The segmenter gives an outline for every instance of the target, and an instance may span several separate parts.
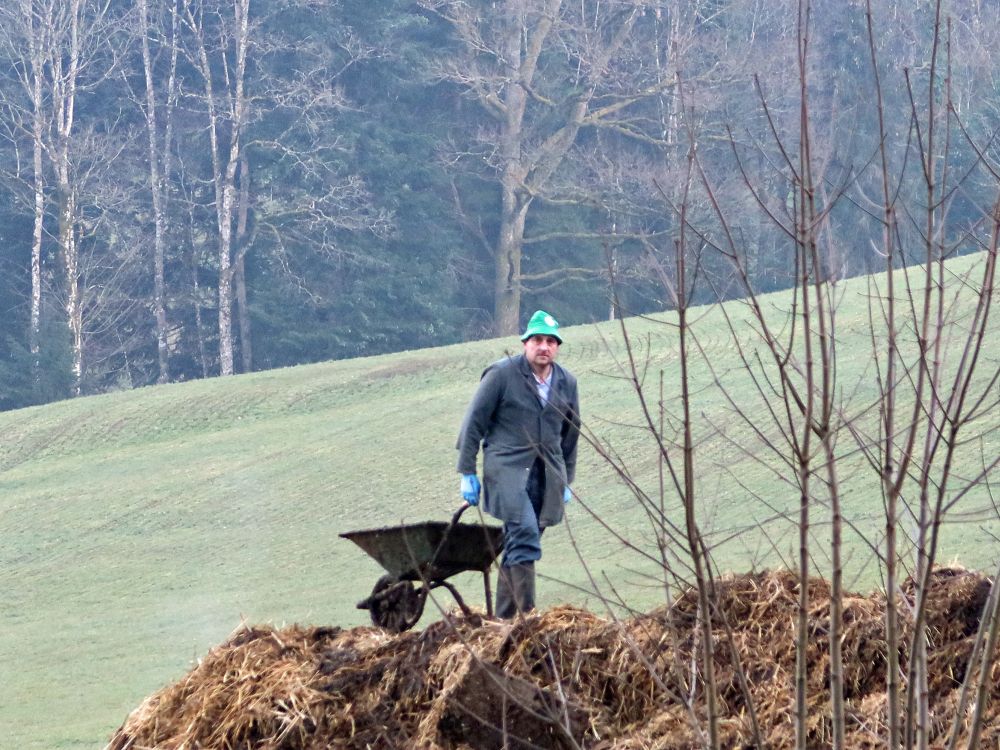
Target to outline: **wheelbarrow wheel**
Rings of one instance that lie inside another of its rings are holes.
[[[397,581],[392,575],[385,575],[379,579],[366,602],[373,624],[394,632],[402,632],[414,626],[422,614],[426,598],[426,589],[417,589],[411,581]]]

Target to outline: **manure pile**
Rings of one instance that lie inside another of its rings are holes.
[[[670,607],[615,623],[576,608],[559,607],[509,623],[448,618],[419,632],[393,634],[374,628],[244,627],[210,653],[182,679],[150,697],[131,714],[109,742],[108,750],[177,749],[417,748],[462,750],[501,747],[505,731],[509,747],[583,747],[595,750],[627,750],[701,747],[705,713],[697,658],[696,595],[688,591]],[[715,631],[716,677],[721,706],[720,737],[725,748],[753,747],[752,716],[769,748],[794,746],[794,637],[798,589],[793,573],[766,572],[715,581],[720,618]],[[957,568],[936,570],[929,597],[929,673],[931,745],[939,746],[949,737],[964,675],[992,582],[984,576]],[[845,596],[843,651],[848,747],[883,747],[886,714],[884,596]],[[810,582],[809,695],[811,748],[829,744],[828,655],[829,587],[817,579]],[[995,658],[991,666],[982,745],[996,747],[1000,736],[1000,686]],[[905,675],[906,652],[899,654]],[[747,686],[741,687],[739,664]]]

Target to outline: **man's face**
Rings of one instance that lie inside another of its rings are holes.
[[[533,335],[524,342],[524,354],[529,363],[536,368],[547,368],[556,358],[560,344],[554,336],[546,335]]]

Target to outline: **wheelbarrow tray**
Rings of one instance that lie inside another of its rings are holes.
[[[422,523],[342,533],[340,536],[353,542],[398,580],[431,581],[443,580],[460,572],[488,570],[503,545],[503,528],[478,524],[435,522]]]

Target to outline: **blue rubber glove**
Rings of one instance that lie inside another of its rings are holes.
[[[479,495],[481,487],[480,483],[476,474],[463,474],[461,480],[460,489],[460,493],[463,499],[471,506],[477,506],[479,501]]]
[[[564,504],[568,504],[572,497],[572,493],[569,485],[564,486],[563,500]]]

